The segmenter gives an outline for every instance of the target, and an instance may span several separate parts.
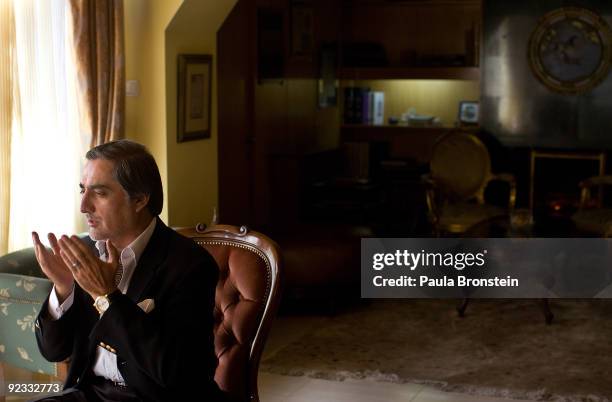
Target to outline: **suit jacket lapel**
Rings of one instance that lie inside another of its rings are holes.
[[[168,238],[170,229],[158,218],[155,229],[136,266],[126,294],[129,298],[135,302],[139,301],[143,292],[154,277],[155,273],[167,254]]]

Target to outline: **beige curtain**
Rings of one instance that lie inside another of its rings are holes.
[[[69,12],[68,1],[12,0],[15,42],[11,55],[13,65],[12,102],[10,181],[10,214],[8,252],[31,246],[31,231],[36,230],[45,237],[47,232],[75,234],[77,221],[75,215],[79,204],[78,183],[80,179],[79,165],[83,154],[78,124],[76,80],[76,70],[68,33]]]
[[[11,52],[14,46],[14,26],[12,12],[12,0],[0,0],[0,255],[4,255],[8,250],[10,205],[10,169],[12,114],[12,106],[11,95],[12,89],[13,67]]]
[[[125,74],[123,4],[123,0],[70,0],[73,32],[79,88],[79,110],[84,131],[92,133],[90,146],[95,146],[106,142],[124,137],[125,103]]]

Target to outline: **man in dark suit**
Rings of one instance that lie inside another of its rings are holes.
[[[153,158],[143,145],[121,139],[89,150],[81,184],[81,212],[86,215],[90,239],[84,240],[75,237],[48,235],[51,249],[45,249],[36,233],[32,234],[37,258],[43,271],[54,284],[53,290],[43,305],[35,324],[37,341],[42,354],[50,361],[62,361],[70,357],[70,366],[64,390],[61,395],[46,397],[40,401],[217,401],[223,398],[213,378],[217,363],[213,341],[213,317],[214,295],[218,272],[214,259],[202,248],[171,230],[158,218],[163,202],[163,191],[159,171]]]

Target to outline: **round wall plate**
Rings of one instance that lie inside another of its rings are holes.
[[[587,9],[575,7],[564,7],[552,11],[544,15],[531,35],[528,47],[528,58],[530,66],[535,75],[545,86],[554,91],[565,94],[579,94],[587,92],[596,86],[607,77],[610,67],[610,60],[612,53],[612,35],[609,25],[602,17]]]

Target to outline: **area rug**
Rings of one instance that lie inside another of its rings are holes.
[[[272,373],[342,381],[346,379],[364,379],[397,383],[416,383],[427,384],[442,390],[476,395],[547,401],[568,402],[582,401],[601,402],[612,401],[612,300],[571,301],[554,299],[550,303],[555,319],[552,325],[545,325],[538,301],[475,300],[470,302],[465,318],[459,318],[455,312],[456,300],[404,300],[399,301],[378,301],[325,320],[325,324],[309,330],[304,336],[283,348],[262,362],[261,370]]]

